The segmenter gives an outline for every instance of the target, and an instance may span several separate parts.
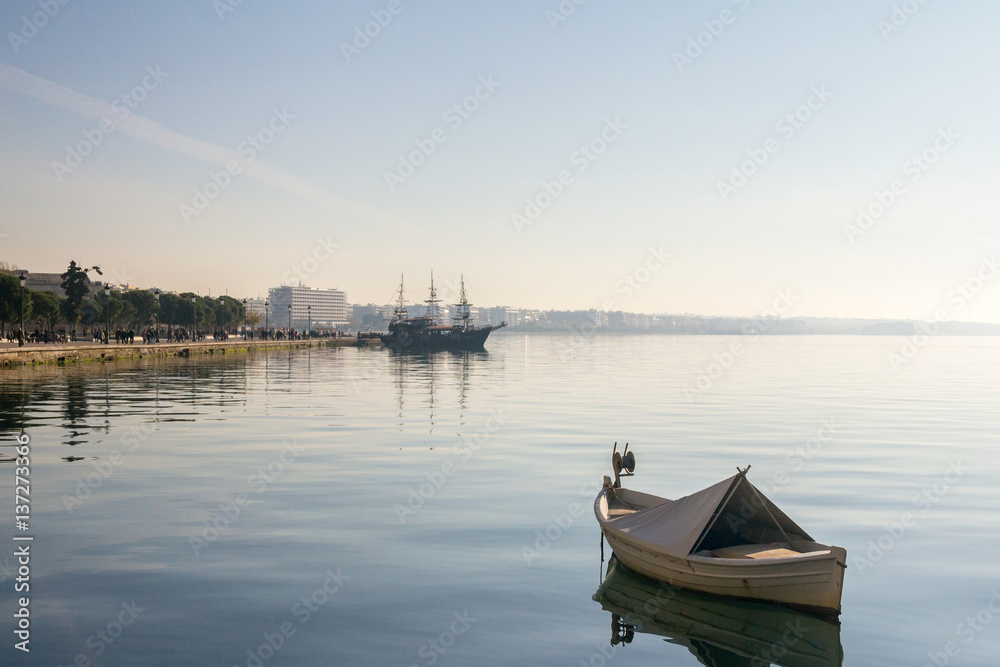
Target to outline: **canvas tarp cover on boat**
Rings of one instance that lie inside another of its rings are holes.
[[[656,545],[662,551],[680,559],[686,558],[696,547],[714,549],[746,543],[766,543],[783,541],[783,534],[793,538],[811,540],[807,533],[792,521],[740,473],[703,490],[676,500],[635,512],[612,521],[611,526],[631,536]]]

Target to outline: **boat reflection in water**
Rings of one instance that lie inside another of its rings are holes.
[[[630,644],[636,632],[662,636],[671,643],[686,646],[702,664],[723,667],[764,667],[771,664],[787,667],[839,667],[844,663],[839,623],[834,623],[775,604],[721,597],[675,588],[629,571],[612,555],[605,580],[592,598],[613,615],[611,645]]]

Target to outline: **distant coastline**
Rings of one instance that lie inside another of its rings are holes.
[[[681,316],[657,316],[650,322],[643,322],[639,325],[620,322],[604,323],[581,312],[579,317],[561,320],[518,323],[497,334],[508,335],[519,333],[611,333],[697,335],[869,335],[902,336],[916,335],[987,336],[1000,335],[1000,324],[976,322],[930,322],[914,320],[839,318],[816,318],[806,317],[765,320],[750,318]]]

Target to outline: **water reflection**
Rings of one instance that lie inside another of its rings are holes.
[[[19,435],[24,432],[26,404],[22,386],[4,386],[0,394],[0,435],[15,434]],[[13,463],[17,457],[14,451],[14,440],[5,438],[11,442],[9,447],[0,448],[0,463]]]
[[[749,601],[740,601],[674,588],[631,572],[612,555],[606,578],[592,598],[613,615],[611,645],[626,645],[633,642],[635,632],[661,636],[668,642],[686,647],[703,665],[735,667],[762,667],[773,664],[788,667],[839,667],[843,662],[843,651],[840,639],[840,626],[781,606]]]
[[[0,435],[11,434],[36,426],[59,426],[60,444],[75,447],[92,443],[98,434],[107,434],[119,417],[137,417],[149,422],[191,422],[200,419],[225,419],[223,413],[234,407],[247,409],[249,394],[262,403],[263,414],[270,414],[276,405],[283,404],[288,393],[307,394],[312,383],[327,384],[345,380],[338,370],[331,376],[329,364],[317,364],[312,351],[251,355],[214,355],[196,360],[181,358],[154,358],[95,363],[25,367],[0,374]],[[482,352],[448,352],[386,356],[394,381],[398,411],[397,428],[403,432],[416,426],[432,435],[439,435],[442,427],[465,429],[466,415],[474,401],[476,374],[484,369],[490,353]],[[84,452],[67,453],[62,460],[73,461]],[[325,351],[320,354],[337,356],[340,352]]]
[[[19,433],[24,429],[39,426],[59,426],[62,431],[61,445],[76,446],[90,443],[95,433],[108,433],[116,417],[138,416],[144,421],[193,420],[208,409],[245,404],[249,359],[244,358],[215,359],[212,363],[193,363],[185,359],[164,358],[116,361],[103,364],[98,363],[25,367],[0,374],[0,435]],[[62,459],[71,462],[80,459],[76,456],[67,455]]]
[[[424,400],[419,402],[426,406],[429,434],[433,434],[438,423],[434,409],[441,407],[440,394],[441,385],[447,386],[452,385],[457,386],[457,405],[458,427],[464,426],[470,382],[470,369],[489,358],[489,353],[485,351],[444,351],[436,353],[393,355],[391,359],[397,396],[398,413],[399,421],[397,425],[401,433],[407,424],[406,411],[406,392],[408,386],[415,386],[418,393],[425,396]]]
[[[69,432],[67,444],[72,446],[83,442],[81,438],[84,434],[84,427],[88,404],[84,376],[77,374],[67,376],[65,388],[65,397],[62,410],[64,428]]]

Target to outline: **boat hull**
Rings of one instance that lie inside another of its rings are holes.
[[[464,329],[460,327],[413,329],[399,328],[381,336],[382,343],[388,349],[399,352],[431,352],[447,350],[462,351],[483,351],[489,334],[497,327],[485,326],[474,329]]]
[[[667,637],[674,643],[686,646],[706,665],[779,664],[785,667],[839,667],[844,663],[839,624],[795,611],[786,606],[757,601],[733,600],[669,586],[629,571],[616,556],[611,556],[606,579],[593,597],[604,609],[620,616],[634,631]]]
[[[794,606],[825,617],[835,617],[840,614],[846,552],[843,548],[811,543],[823,549],[789,558],[745,559],[690,555],[686,558],[679,559],[656,549],[656,545],[634,537],[616,528],[607,513],[609,488],[601,491],[595,503],[595,513],[605,537],[619,559],[628,569],[673,586],[718,595],[768,601]]]

